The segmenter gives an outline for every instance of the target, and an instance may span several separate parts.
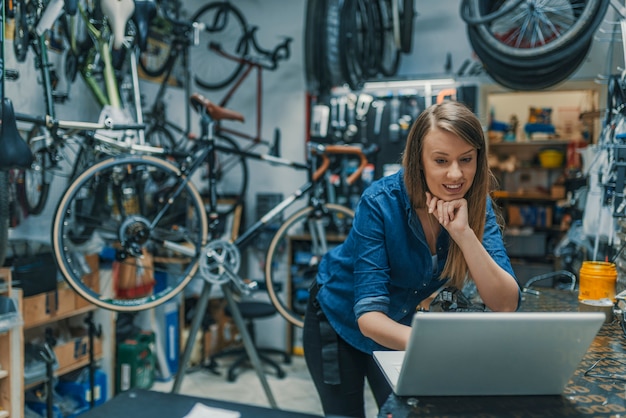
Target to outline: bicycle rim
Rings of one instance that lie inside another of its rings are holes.
[[[248,44],[242,40],[247,28],[247,23],[241,12],[231,4],[227,2],[210,3],[199,9],[191,19],[195,22],[202,22],[205,26],[205,30],[200,32],[199,45],[190,49],[190,58],[196,83],[202,88],[211,90],[220,89],[232,83],[241,72],[243,68],[243,63],[225,58],[209,48],[211,43],[217,44],[224,51],[228,54],[236,56],[245,56],[248,52]]]
[[[52,246],[59,269],[70,286],[85,299],[101,308],[117,311],[136,311],[155,307],[177,295],[192,278],[198,267],[198,260],[208,232],[207,222],[201,197],[191,182],[187,182],[176,167],[168,162],[149,156],[110,158],[97,163],[78,176],[62,195],[53,219]],[[96,278],[87,267],[87,256],[98,254],[101,260]],[[89,237],[80,236],[88,231]],[[81,238],[77,244],[76,236]]]
[[[9,222],[10,218],[9,211],[9,187],[8,172],[6,171],[0,170],[0,266],[4,265],[7,250],[8,240]]]
[[[589,36],[601,20],[597,19],[598,15],[603,16],[610,0],[552,0],[536,1],[523,2],[510,12],[485,24],[474,26],[477,33],[487,48],[492,49],[495,54],[501,54],[522,59],[545,55],[563,48],[584,36]],[[473,11],[485,9],[481,5],[481,0],[472,0],[471,7]],[[509,0],[500,4],[500,9],[507,7],[516,0]],[[498,10],[488,10],[489,14]]]
[[[327,204],[320,208],[316,208],[312,206],[305,207],[292,215],[281,225],[271,240],[267,253],[265,269],[265,277],[267,290],[272,303],[283,317],[292,324],[299,327],[303,327],[303,319],[308,301],[308,291],[309,287],[316,277],[318,264],[327,250],[344,241],[351,228],[354,212],[349,208],[335,204]],[[317,234],[320,230],[324,234]]]

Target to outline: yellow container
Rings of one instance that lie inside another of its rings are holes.
[[[616,291],[617,273],[616,267],[614,263],[597,261],[584,261],[579,272],[579,301],[586,300],[595,300],[608,299],[615,302]]]
[[[558,168],[562,166],[564,161],[564,155],[562,151],[548,149],[540,152],[539,157],[540,165],[545,168]]]

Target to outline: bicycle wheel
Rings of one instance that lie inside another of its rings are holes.
[[[168,66],[171,60],[175,59],[175,55],[171,54],[174,43],[175,45],[172,25],[168,20],[160,16],[156,16],[150,23],[147,45],[145,51],[141,52],[138,62],[139,66],[144,73],[150,77],[157,77],[163,74],[165,70]]]
[[[329,248],[343,242],[351,229],[354,213],[351,209],[337,204],[326,204],[319,208],[311,206],[302,209],[293,214],[281,225],[270,242],[266,257],[265,274],[266,285],[271,301],[281,315],[292,324],[299,327],[303,327],[303,318],[308,300],[308,288],[316,276],[318,263]]]
[[[219,204],[217,210],[220,215],[226,215],[232,212],[245,198],[248,182],[248,168],[245,156],[237,153],[241,152],[240,148],[234,140],[223,135],[219,134],[215,140],[217,149],[215,173],[216,177],[215,190],[216,196]],[[207,197],[210,191],[204,188],[201,193]],[[207,165],[207,170],[211,169]]]
[[[8,244],[8,236],[10,220],[9,207],[9,185],[8,172],[0,169],[0,267],[4,265]]]
[[[225,53],[239,57],[244,56],[248,53],[249,47],[248,43],[243,40],[247,30],[247,23],[241,12],[229,2],[213,2],[202,7],[192,16],[192,21],[203,23],[205,28],[200,34],[199,46],[190,50],[191,64],[194,69],[196,83],[202,88],[211,90],[220,89],[232,83],[241,72],[244,66],[242,62],[225,58],[210,48],[211,43],[220,47]]]
[[[196,272],[208,231],[204,205],[198,191],[172,163],[149,156],[128,156],[120,158],[108,158],[97,163],[79,175],[62,195],[53,219],[52,245],[58,267],[68,284],[85,299],[101,308],[117,311],[135,311],[152,308],[165,302],[180,292]],[[98,254],[108,262],[101,262],[96,280],[86,267],[86,255]],[[90,236],[83,236],[88,231]]]
[[[601,22],[610,1],[606,0],[550,0],[546,1],[531,1],[523,2],[510,12],[492,20],[488,23],[473,26],[482,43],[496,55],[525,59],[545,56],[564,49],[577,42],[584,43],[588,40]],[[486,3],[481,0],[471,0],[470,6],[473,16],[485,14],[493,14],[501,9],[508,8],[517,0],[507,0],[489,8],[483,7]]]
[[[40,126],[34,126],[28,134],[27,142],[32,152],[34,159],[30,169],[24,170],[20,173],[21,180],[24,190],[24,203],[29,214],[34,215],[40,214],[43,210],[46,204],[49,194],[51,179],[48,172],[50,162],[48,152],[46,148],[46,130]]]

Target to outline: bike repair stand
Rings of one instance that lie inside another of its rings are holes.
[[[231,315],[242,337],[244,346],[247,354],[259,378],[271,407],[277,409],[277,405],[268,383],[257,351],[254,345],[237,304],[234,299],[232,290],[230,286],[230,281],[225,282],[220,285],[222,291],[225,297]],[[196,311],[192,320],[191,326],[179,368],[176,374],[171,393],[179,393],[182,380],[186,370],[187,364],[190,358],[196,335],[201,325],[209,301],[212,285],[209,281],[205,280],[201,294],[196,307]]]

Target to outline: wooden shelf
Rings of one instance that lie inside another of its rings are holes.
[[[553,147],[565,147],[572,141],[568,140],[539,140],[535,141],[522,141],[524,142],[505,141],[493,143],[489,143],[489,148],[530,148]]]
[[[0,379],[2,383],[0,386],[0,418],[5,417],[21,417],[24,415],[23,408],[24,403],[23,384],[23,372],[24,368],[23,355],[23,327],[19,324],[0,334],[0,363],[3,367],[0,371]],[[8,268],[0,268],[0,277],[4,279],[0,284],[0,294],[15,300],[17,304],[18,311],[21,312],[22,299],[20,290],[11,288],[11,270]]]
[[[54,371],[54,376],[61,376],[89,365],[89,358],[81,360],[62,368],[58,368],[58,369]],[[24,386],[24,389],[27,390],[46,382],[46,378],[33,382],[29,383],[30,384]],[[97,361],[101,359],[102,355],[98,356],[95,356],[94,360]]]
[[[68,318],[93,311],[97,309],[97,306],[93,305],[82,307],[62,314],[58,314],[51,318],[47,318],[42,320],[30,322],[24,326],[25,329],[29,329],[48,324],[56,322],[62,319]]]

